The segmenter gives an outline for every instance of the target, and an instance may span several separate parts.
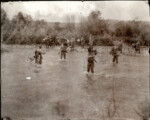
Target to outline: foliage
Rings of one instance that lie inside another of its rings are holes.
[[[150,24],[146,24],[140,21],[136,20],[136,19],[131,21],[125,22],[118,22],[112,26],[113,25],[108,24],[108,20],[104,20],[101,16],[101,11],[92,11],[89,15],[88,17],[83,17],[82,15],[80,23],[75,23],[75,19],[74,15],[66,15],[66,23],[54,22],[56,23],[50,23],[44,20],[33,20],[31,16],[29,15],[24,14],[20,12],[15,16],[14,16],[12,20],[9,20],[5,11],[1,8],[1,41],[8,44],[39,44],[43,43],[42,39],[48,34],[57,43],[58,43],[60,38],[71,39],[72,35],[76,39],[80,39],[82,35],[83,36],[85,41],[85,45],[89,43],[89,37],[90,35],[95,36],[97,36],[92,38],[94,40],[94,44],[99,45],[113,45],[113,39],[111,39],[115,36],[119,38],[121,37],[124,38],[124,42],[131,44],[136,40],[140,40],[141,45],[150,45],[150,33],[149,35],[150,28]],[[112,37],[105,36],[107,34]]]

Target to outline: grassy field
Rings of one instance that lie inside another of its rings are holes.
[[[114,118],[129,118],[133,120],[140,120],[139,116],[136,114],[135,110],[140,102],[144,100],[148,97],[149,93],[149,58],[147,48],[143,48],[141,54],[136,54],[130,49],[133,54],[129,53],[129,50],[125,48],[119,58],[119,64],[112,64],[112,57],[109,53],[111,47],[96,47],[99,53],[96,57],[97,63],[95,63],[95,74],[85,74],[87,63],[87,50],[76,47],[77,51],[67,53],[67,61],[59,61],[60,56],[58,55],[59,47],[54,47],[46,50],[44,47],[45,54],[43,56],[43,63],[40,67],[36,65],[27,58],[33,56],[36,48],[35,46],[7,45],[2,45],[1,62],[1,106],[2,116],[8,116],[12,118],[12,120],[56,120],[64,118],[68,118],[71,120],[77,119],[75,120],[81,119],[104,120],[108,120],[109,112],[114,112]],[[27,79],[28,76],[32,79]]]

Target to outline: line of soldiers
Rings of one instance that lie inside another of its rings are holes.
[[[87,72],[90,72],[94,73],[94,63],[98,61],[95,60],[95,56],[97,55],[97,50],[93,48],[93,47],[92,43],[87,49],[88,49],[87,67]],[[75,44],[72,42],[76,41],[72,38],[74,37],[72,37],[71,41],[67,42],[68,41],[63,41],[65,42],[61,45],[59,53],[60,55],[60,59],[66,59],[67,48],[70,44],[71,48],[71,50],[75,50],[74,49]],[[122,43],[120,43],[116,48],[114,47],[113,46],[110,52],[110,53],[113,57],[112,62],[114,63],[118,63],[119,52],[119,50],[121,54],[122,52]],[[35,52],[35,57],[34,55],[35,61],[35,63],[40,64],[42,64],[42,58],[43,60],[42,55],[43,53],[41,49],[42,47],[43,46],[39,46],[39,47]],[[137,42],[135,49],[136,52],[138,48],[138,51],[140,51],[140,44],[141,43]]]
[[[43,42],[46,46],[46,48],[48,48],[53,45],[62,44],[64,39],[67,40],[67,39],[63,37],[61,38],[54,36],[49,36],[49,34],[47,34],[46,37],[44,37],[42,41],[43,41]],[[69,46],[70,44],[71,51],[73,51],[76,43],[82,46],[82,48],[84,48],[85,42],[84,38],[82,35],[80,40],[78,37],[78,39],[74,39],[76,38],[72,36],[70,41],[69,39],[68,42]]]

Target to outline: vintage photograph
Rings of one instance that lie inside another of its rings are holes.
[[[150,83],[150,68],[149,64],[150,40],[150,10],[148,1],[18,1],[14,2],[1,2],[1,120],[150,120],[150,95],[149,91]]]

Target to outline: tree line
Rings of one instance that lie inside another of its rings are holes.
[[[7,15],[5,11],[1,8],[1,41],[7,44],[40,44],[42,43],[42,39],[48,34],[51,36],[56,38],[56,40],[63,38],[65,38],[69,39],[73,36],[76,40],[81,38],[82,37],[83,37],[85,41],[85,45],[89,43],[89,36],[92,35],[93,43],[96,45],[113,45],[113,41],[118,40],[120,40],[126,43],[131,44],[139,40],[142,45],[150,45],[150,31],[150,23],[142,22],[137,19],[135,19],[131,21],[117,21],[117,22],[113,24],[111,20],[106,20],[101,17],[101,11],[93,11],[89,14],[87,18],[81,17],[80,22],[81,23],[75,23],[74,20],[75,19],[73,15],[67,15],[66,18],[67,23],[62,23],[58,22],[52,23],[45,21],[44,19],[40,20],[33,20],[33,19],[30,15],[24,14],[20,12],[11,19],[13,20],[9,20]]]

